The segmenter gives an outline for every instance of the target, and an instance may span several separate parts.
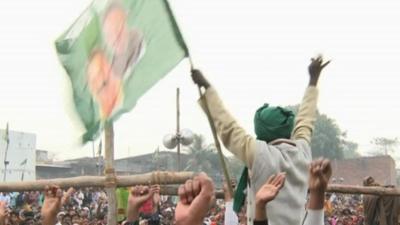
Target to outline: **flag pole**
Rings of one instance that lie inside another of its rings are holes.
[[[224,175],[225,179],[227,182],[229,184],[231,180],[230,176],[225,159],[221,147],[216,131],[215,125],[212,119],[207,100],[203,95],[202,91],[200,86],[198,86],[198,90],[200,98],[203,103],[203,104],[205,111],[213,136],[216,149],[217,149],[221,165]],[[194,68],[194,66],[193,61],[190,55],[191,54],[188,54],[189,64],[190,62],[191,70],[195,69]],[[234,196],[234,192],[232,186],[228,185],[228,190],[231,196]]]
[[[215,144],[216,149],[217,149],[220,160],[221,166],[223,170],[224,176],[228,184],[230,184],[231,179],[229,173],[221,147],[219,140],[217,136],[215,125],[212,119],[207,100],[206,99],[203,95],[200,86],[198,86],[199,95],[204,107],[206,115],[208,119],[213,136]],[[234,192],[232,186],[230,185],[226,185],[228,186],[228,190],[231,196],[234,196]]]
[[[116,217],[117,213],[116,190],[116,177],[114,167],[114,135],[113,124],[110,120],[110,122],[106,122],[105,127],[105,172],[104,170],[106,181],[105,188],[107,195],[108,202],[108,206],[107,225],[117,225],[117,219]]]
[[[211,128],[214,139],[215,145],[217,149],[219,156],[221,164],[221,166],[223,169],[224,174],[225,178],[229,183],[230,179],[230,178],[226,163],[221,148],[218,137],[217,136],[215,126],[212,120],[209,109],[208,104],[205,98],[204,98],[200,87],[198,87],[200,98],[202,100],[205,107],[205,111]],[[181,31],[181,35],[182,39],[186,45],[186,48],[189,62],[192,70],[194,69],[194,65],[193,61],[189,52],[189,48],[188,48],[186,43],[187,43]],[[178,23],[177,19],[174,14],[173,10],[169,1],[167,0],[166,1],[167,3],[170,11],[173,16],[175,20],[176,26],[181,30]],[[230,193],[232,197],[233,195],[233,190],[231,186],[232,185],[228,185],[228,190]]]
[[[176,93],[176,99],[177,121],[177,128],[176,132],[177,138],[177,171],[179,172],[181,169],[181,160],[180,149],[181,145],[180,134],[180,90],[181,89],[177,88]]]
[[[4,159],[4,171],[3,182],[7,181],[6,180],[7,172],[7,167],[9,163],[9,161],[7,161],[8,150],[9,146],[10,139],[9,138],[9,125],[7,122],[5,134],[6,144]]]
[[[27,162],[25,162],[22,173],[21,177],[21,181],[25,180],[24,179],[24,175],[26,168],[26,166]]]

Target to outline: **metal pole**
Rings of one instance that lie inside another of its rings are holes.
[[[176,100],[177,116],[177,128],[176,132],[177,142],[177,171],[180,171],[181,169],[181,164],[180,147],[181,143],[180,130],[180,90],[181,89],[177,88],[176,96]]]

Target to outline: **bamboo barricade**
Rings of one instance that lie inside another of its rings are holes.
[[[327,192],[333,193],[352,194],[366,194],[370,195],[389,196],[400,196],[400,189],[396,188],[378,187],[366,187],[362,186],[342,185],[329,185],[328,188]],[[174,186],[161,186],[161,194],[164,195],[177,195],[178,189],[178,187]],[[215,197],[218,199],[222,199],[224,198],[224,194],[223,190],[216,190],[215,193]]]
[[[117,219],[115,215],[117,215],[117,207],[116,184],[116,176],[114,168],[114,137],[113,122],[106,123],[104,132],[105,136],[105,171],[104,169],[105,176],[105,180],[104,184],[105,186],[105,190],[107,194],[108,202],[108,209],[107,224],[112,225],[117,225]]]
[[[64,189],[68,189],[70,187],[80,188],[91,187],[96,187],[105,188],[106,182],[106,177],[102,176],[79,176],[81,177],[65,178],[46,180],[29,181],[17,182],[4,182],[0,183],[0,192],[12,192],[35,191],[43,191],[47,185],[56,185]],[[194,172],[163,172],[158,171],[154,172],[136,175],[122,176],[116,176],[116,187],[128,187],[137,185],[160,184],[182,184],[187,180],[193,178],[195,174]]]
[[[183,184],[187,180],[193,178],[196,174],[193,172],[163,172],[158,171],[149,173],[137,175],[121,176],[116,176],[116,187],[129,187],[137,185],[161,184],[161,195],[170,195],[172,196],[177,195],[178,187],[173,185]],[[104,188],[105,186],[106,178],[102,176],[82,176],[80,177],[46,180],[15,182],[10,182],[0,183],[0,192],[12,192],[35,191],[43,191],[46,185],[57,185],[64,189],[71,187],[79,188],[90,187],[97,187]],[[334,184],[328,186],[327,192],[333,193],[352,194],[362,194],[386,196],[400,196],[400,188],[376,187],[370,187],[346,185],[340,185]],[[222,199],[225,193],[221,190],[216,190],[216,197]]]

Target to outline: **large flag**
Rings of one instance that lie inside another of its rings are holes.
[[[73,97],[76,109],[86,129],[83,139],[84,143],[95,138],[103,127],[104,123],[116,119],[123,113],[132,109],[140,97],[159,80],[177,65],[187,54],[186,47],[169,7],[167,0],[95,0],[70,28],[56,40],[56,49],[59,57],[71,81],[73,92]]]

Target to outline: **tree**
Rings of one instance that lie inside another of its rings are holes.
[[[370,142],[373,144],[378,148],[378,152],[371,153],[374,155],[389,155],[389,153],[393,153],[397,147],[398,146],[400,145],[400,142],[398,138],[391,138],[393,139],[382,137],[376,137]]]
[[[311,146],[313,158],[324,157],[331,159],[340,159],[347,158],[358,157],[359,155],[356,150],[358,146],[356,143],[347,140],[347,134],[341,130],[334,120],[334,119],[328,117],[327,115],[317,112],[317,117],[316,121],[314,125],[314,130],[313,135],[311,141]],[[297,113],[299,105],[289,106],[287,108]]]
[[[233,156],[228,158],[227,163],[228,165],[231,178],[231,179],[236,178],[236,179],[240,178],[240,177],[245,166],[245,164],[237,158]]]
[[[194,136],[193,143],[188,147],[184,149],[188,154],[189,158],[186,166],[185,171],[194,171],[198,172],[203,171],[211,176],[215,174],[218,170],[219,163],[219,159],[214,145],[207,145],[205,142],[205,138],[201,135],[195,134]]]
[[[350,158],[354,158],[361,157],[361,155],[357,152],[358,144],[354,142],[345,140],[342,140],[342,144],[343,148],[344,158],[348,159]]]

